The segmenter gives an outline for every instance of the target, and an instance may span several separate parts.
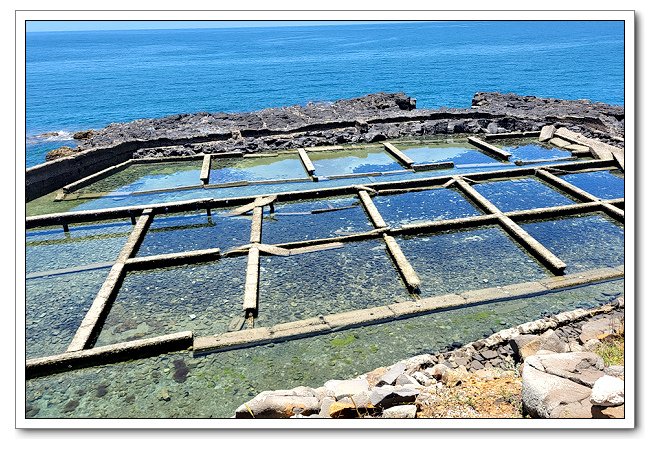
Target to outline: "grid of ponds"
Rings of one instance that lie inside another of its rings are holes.
[[[307,150],[307,154],[316,169],[310,176],[298,155],[293,149],[267,155],[249,155],[234,157],[211,156],[209,177],[205,186],[200,180],[202,163],[200,159],[158,162],[134,160],[118,172],[89,181],[81,187],[70,188],[53,203],[54,197],[37,199],[27,204],[28,215],[68,210],[87,210],[188,200],[208,197],[221,198],[333,187],[345,185],[364,184],[393,180],[415,179],[453,174],[498,170],[515,166],[523,159],[535,165],[537,159],[545,164],[560,163],[567,152],[548,145],[519,139],[524,144],[510,148],[528,148],[527,152],[514,153],[510,161],[499,160],[468,143],[465,139],[454,138],[443,141],[426,141],[411,143],[395,143],[401,152],[416,163],[413,167],[404,165],[383,147],[372,146],[344,148],[336,150]],[[416,171],[414,166],[453,161],[453,168],[444,167],[431,171]]]
[[[200,336],[218,335],[242,328],[265,327],[322,316],[416,300],[420,298],[542,279],[553,275],[534,252],[524,246],[475,197],[451,183],[442,187],[435,184],[423,187],[396,189],[372,195],[370,206],[357,195],[319,197],[319,192],[297,201],[279,199],[260,209],[261,246],[252,239],[256,210],[234,215],[233,209],[199,207],[195,212],[171,213],[158,209],[126,263],[126,271],[89,347],[98,347],[189,330]],[[27,358],[51,356],[64,352],[132,230],[130,221],[113,221],[82,225],[70,224],[68,232],[53,227],[28,230],[27,281]],[[532,175],[505,180],[496,172],[471,186],[505,215],[546,207],[551,217],[517,219],[522,229],[567,264],[566,273],[623,265],[623,227],[607,215],[604,206],[621,206],[623,196],[603,195],[589,206],[598,211],[581,215],[579,202],[560,189]],[[28,389],[28,416],[52,416],[42,406],[43,393],[37,394],[44,379],[73,378],[91,373],[99,390],[73,394],[74,383],[63,393],[58,393],[62,408],[51,411],[59,416],[75,416],[76,412],[90,416],[140,416],[133,408],[141,399],[130,399],[123,413],[117,408],[99,410],[68,395],[103,397],[120,382],[98,380],[113,369],[111,365],[31,380]],[[368,151],[366,159],[346,150],[337,158],[325,151],[311,153],[315,167],[336,167],[337,172],[369,173],[394,161]],[[378,335],[373,329],[393,329],[370,347],[381,346],[388,358],[402,352],[396,339],[407,320],[416,334],[438,313],[393,323],[366,326],[351,335]],[[293,176],[297,158],[244,158],[238,172],[212,166],[223,178],[265,176],[263,161],[276,160],[271,176]],[[193,252],[220,247],[223,257],[211,262],[171,262],[171,267],[130,268],[130,259]],[[125,363],[129,371],[145,369],[158,388],[169,373],[151,367],[163,360],[171,361],[175,369],[202,366],[202,360],[220,360],[220,354],[197,359],[181,354]],[[431,156],[425,148],[415,147],[409,156],[417,162],[429,163],[469,153],[468,165],[481,164],[482,151],[448,146],[446,155]],[[399,248],[422,281],[418,290],[408,289],[401,277],[404,269],[381,237],[394,235]],[[560,175],[562,179],[572,182],[570,176],[589,175],[589,185],[621,181],[622,172],[605,170]],[[260,247],[261,254],[253,269],[257,269],[254,310],[243,309],[242,300],[250,288],[252,247]],[[348,335],[309,337],[318,344],[340,349],[358,340]],[[237,357],[264,352],[263,347],[223,354],[226,359]],[[246,390],[225,392],[238,400],[261,385],[256,381]],[[368,207],[375,207],[388,226],[379,230]],[[431,229],[436,223],[459,220],[461,224],[450,229]],[[496,220],[488,226],[471,220],[491,214]],[[575,212],[563,212],[555,217],[554,206],[576,206]],[[475,306],[453,313],[470,316],[482,306]],[[272,194],[274,185],[258,185],[259,193]],[[184,384],[188,370],[180,369],[183,374],[171,380]],[[299,347],[308,343],[281,343],[279,347]],[[538,299],[520,299],[523,308]],[[163,416],[171,417],[182,409],[167,410]],[[450,336],[438,329],[436,337],[442,340]],[[148,386],[141,393],[149,396],[156,393]],[[205,410],[196,410],[196,416],[205,416]]]

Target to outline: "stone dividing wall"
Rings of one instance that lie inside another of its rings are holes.
[[[416,100],[402,93],[377,93],[358,98],[342,100],[331,103],[310,103],[306,105],[267,109],[255,112],[234,114],[218,113],[183,114],[154,119],[142,119],[127,123],[112,124],[103,129],[77,134],[83,138],[76,149],[58,154],[68,155],[26,170],[26,200],[31,200],[99,171],[132,158],[191,155],[202,153],[219,153],[237,150],[247,153],[324,145],[335,145],[347,143],[368,143],[409,136],[428,136],[438,134],[479,133],[499,133],[538,130],[547,123],[567,127],[588,137],[596,137],[614,145],[621,146],[624,123],[624,108],[582,100],[572,101],[519,96],[512,94],[476,93],[471,108],[444,108],[433,110],[415,110]]]

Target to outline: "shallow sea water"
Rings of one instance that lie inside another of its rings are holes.
[[[228,418],[239,405],[264,390],[293,388],[301,385],[316,387],[333,378],[346,379],[415,355],[445,350],[451,342],[468,343],[502,329],[565,310],[593,307],[609,301],[623,293],[623,280],[617,280],[531,297],[458,309],[292,341],[233,351],[193,356],[189,353],[175,353],[140,360],[78,370],[29,380],[26,384],[26,417],[34,418]],[[168,401],[161,399],[166,393],[169,397]]]
[[[273,157],[231,158],[213,158],[211,163],[210,180],[210,184],[215,184],[239,181],[281,180],[301,178],[308,180],[308,176],[298,156],[296,155],[277,155]]]
[[[327,176],[378,172],[384,172],[405,169],[402,165],[384,150],[380,148],[369,148],[365,149],[350,149],[331,151],[307,152],[315,168],[315,176]]]
[[[624,184],[625,182],[623,174],[620,170],[614,170],[610,171],[599,171],[566,175],[560,177],[579,188],[601,199],[616,199],[624,197]]]

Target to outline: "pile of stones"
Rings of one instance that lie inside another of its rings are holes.
[[[622,418],[624,398],[624,371],[622,366],[605,367],[603,359],[594,353],[605,337],[622,332],[624,320],[624,301],[622,297],[607,305],[589,310],[580,309],[555,315],[501,331],[481,340],[435,355],[428,354],[420,355],[348,380],[331,380],[318,388],[299,387],[289,390],[265,391],[236,409],[235,418],[416,418],[421,400],[446,387],[453,387],[463,382],[470,374],[486,379],[510,375],[514,369],[521,373],[523,414],[536,418]]]

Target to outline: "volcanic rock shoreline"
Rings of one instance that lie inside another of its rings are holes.
[[[304,106],[273,108],[247,113],[210,113],[182,114],[153,119],[141,119],[126,123],[114,123],[100,130],[79,131],[74,137],[80,140],[78,147],[53,150],[48,156],[49,161],[26,171],[26,192],[28,201],[96,172],[132,158],[177,156],[238,151],[249,153],[304,147],[374,142],[405,137],[421,137],[452,134],[503,133],[517,131],[536,131],[547,125],[562,127],[622,149],[625,116],[623,107],[581,100],[548,99],[510,94],[480,92],[475,94],[469,108],[416,109],[416,100],[403,93],[378,93],[326,103],[309,103]]]

